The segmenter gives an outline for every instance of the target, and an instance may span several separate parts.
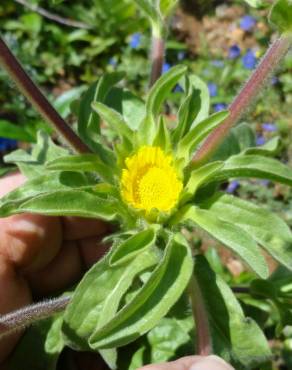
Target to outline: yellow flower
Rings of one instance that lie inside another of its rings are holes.
[[[166,155],[163,150],[159,147],[144,146],[139,149],[137,153],[125,159],[126,168],[122,170],[121,183],[121,192],[123,200],[135,208],[149,212],[153,209],[166,212],[171,210],[175,206],[178,201],[183,185],[173,165],[173,159],[171,155]]]

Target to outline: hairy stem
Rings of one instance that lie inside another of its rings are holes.
[[[152,63],[151,72],[150,83],[150,87],[154,85],[154,84],[161,75],[162,74],[164,59],[165,47],[165,43],[163,39],[159,37],[153,36],[152,43],[151,59]]]
[[[77,152],[82,153],[90,152],[90,150],[80,139],[52,106],[43,94],[26,73],[21,65],[0,36],[0,64],[6,71],[10,77],[16,84],[25,97],[28,99],[33,106],[42,116],[57,132],[66,142],[70,146]]]
[[[209,159],[210,157],[222,142],[231,128],[242,116],[246,111],[254,102],[270,76],[274,70],[278,67],[281,60],[287,53],[292,43],[291,33],[287,35],[284,35],[277,39],[271,46],[243,88],[230,106],[229,111],[230,113],[226,120],[211,133],[193,158],[193,162],[201,164]]]
[[[71,299],[70,295],[65,297],[58,298],[56,299],[48,300],[25,307],[10,313],[0,316],[0,339],[5,336],[10,334],[13,332],[21,330],[40,320],[42,320],[51,316],[56,313],[60,312],[65,309]]]
[[[62,24],[69,27],[79,28],[88,30],[92,28],[90,25],[78,21],[65,18],[62,17],[56,14],[50,12],[45,9],[34,4],[32,4],[26,0],[15,0],[15,2],[16,2],[31,10],[32,11],[37,13],[44,17],[53,21],[57,23]]]
[[[188,290],[190,296],[192,307],[193,315],[196,327],[196,354],[203,356],[207,356],[211,354],[212,350],[211,337],[209,326],[208,319],[204,303],[202,294],[198,283],[194,275],[192,275],[189,285]]]

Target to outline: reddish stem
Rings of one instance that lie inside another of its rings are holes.
[[[193,315],[196,327],[196,354],[203,356],[209,356],[212,352],[211,336],[210,332],[208,319],[206,310],[202,294],[198,283],[194,275],[191,278],[188,288],[192,306]]]
[[[64,139],[76,152],[83,153],[90,152],[90,150],[74,132],[53,107],[27,74],[21,65],[0,36],[0,64],[7,72],[10,77],[16,84],[23,94],[43,117]]]
[[[212,132],[195,155],[192,162],[201,164],[209,159],[210,157],[222,142],[231,128],[242,116],[246,111],[254,102],[273,71],[278,67],[279,63],[289,50],[292,41],[291,35],[283,35],[273,43],[241,91],[230,106],[229,109],[230,114],[226,120]]]
[[[154,85],[154,84],[161,75],[162,74],[164,59],[165,47],[165,43],[163,39],[162,38],[158,38],[153,36],[152,45],[152,50],[151,55],[152,65],[150,81],[150,87]]]

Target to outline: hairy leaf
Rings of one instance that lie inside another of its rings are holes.
[[[275,214],[265,209],[259,207],[251,203],[228,194],[222,194],[211,201],[207,208],[220,218],[226,221],[237,225],[244,230],[271,255],[282,264],[291,270],[292,270],[292,234],[288,226]]]
[[[166,249],[163,259],[144,286],[124,308],[118,312],[114,319],[91,335],[89,344],[93,349],[106,348],[110,348],[114,346],[121,346],[131,342],[154,327],[169,310],[173,304],[177,301],[185,289],[191,274],[193,265],[191,252],[187,244],[181,236],[177,235],[169,243]]]
[[[211,211],[198,208],[194,206],[186,206],[175,215],[171,223],[183,222],[189,220],[193,222],[204,230],[213,237],[230,249],[237,255],[258,275],[263,278],[267,278],[269,273],[265,260],[256,243],[249,234],[240,227],[235,224],[226,221],[216,214]]]
[[[228,286],[219,276],[214,273],[203,256],[197,256],[195,259],[195,268],[194,270],[196,279],[199,285],[207,315],[211,335],[212,345],[214,353],[224,358],[227,362],[231,362],[237,370],[256,368],[271,359],[271,352],[267,341],[263,333],[256,323],[251,318],[245,318],[241,307],[231,290]]]

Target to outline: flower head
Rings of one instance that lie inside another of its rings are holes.
[[[246,15],[242,17],[240,21],[240,28],[245,31],[250,31],[255,27],[256,23],[256,19],[253,17],[249,15]]]
[[[233,45],[229,48],[228,57],[230,59],[235,59],[239,57],[241,53],[241,50],[239,46],[235,44]]]
[[[264,137],[260,135],[261,136],[257,136],[256,141],[256,145],[259,146],[264,145],[266,141]]]
[[[15,149],[17,146],[17,141],[12,139],[2,138],[0,136],[0,151],[4,151],[11,150]]]
[[[218,88],[216,84],[211,82],[209,83],[208,84],[208,88],[210,96],[213,97],[217,96],[218,92]]]
[[[163,74],[167,72],[171,69],[171,65],[169,63],[166,62],[163,64],[162,73]]]
[[[227,107],[228,106],[224,103],[218,103],[213,106],[215,112],[219,112],[225,110]]]
[[[141,42],[141,35],[140,33],[136,33],[132,35],[130,41],[130,46],[132,49],[136,49],[140,46]]]
[[[137,153],[125,159],[126,168],[122,170],[121,183],[121,192],[123,200],[133,207],[148,212],[154,209],[164,212],[168,212],[177,204],[183,185],[173,164],[173,159],[171,155],[167,155],[160,147],[144,146],[139,149]]]
[[[266,122],[268,123],[263,123],[262,125],[262,129],[267,132],[273,132],[277,131],[277,125],[276,127],[275,123],[270,123]]]
[[[255,54],[252,50],[248,50],[245,55],[244,55],[242,59],[243,65],[246,69],[254,69],[257,63],[257,59]]]

